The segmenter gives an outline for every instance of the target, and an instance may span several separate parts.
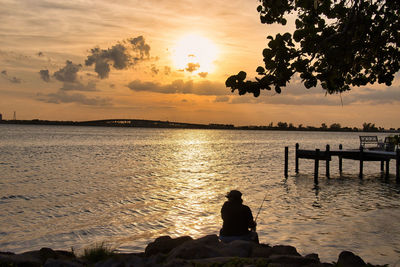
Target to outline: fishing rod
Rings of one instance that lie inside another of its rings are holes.
[[[265,202],[267,195],[267,193],[266,193],[264,198],[259,208],[255,219],[254,222],[256,222],[262,208],[264,202]]]

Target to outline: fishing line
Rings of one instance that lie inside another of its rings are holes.
[[[258,210],[256,217],[254,221],[256,222],[262,208],[264,202],[265,202],[267,195],[267,193],[266,193],[264,198]]]

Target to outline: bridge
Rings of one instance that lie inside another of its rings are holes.
[[[87,121],[79,122],[78,125],[87,126],[106,126],[119,127],[117,126],[124,127],[136,127],[157,128],[174,128],[197,129],[235,129],[234,125],[226,124],[200,124],[186,123],[165,121],[155,120],[131,119],[107,119],[103,120],[99,120]]]

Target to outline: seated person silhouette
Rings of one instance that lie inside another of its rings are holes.
[[[235,240],[240,240],[253,241],[258,243],[258,236],[256,232],[256,223],[253,219],[252,213],[249,207],[242,204],[243,201],[241,197],[242,193],[237,190],[232,190],[225,196],[229,199],[223,205],[221,211],[223,222],[223,226],[220,231],[220,235],[219,237],[222,242],[228,243]]]

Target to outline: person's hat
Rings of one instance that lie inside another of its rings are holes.
[[[242,193],[240,191],[236,190],[232,190],[225,196],[229,199],[241,199]]]

